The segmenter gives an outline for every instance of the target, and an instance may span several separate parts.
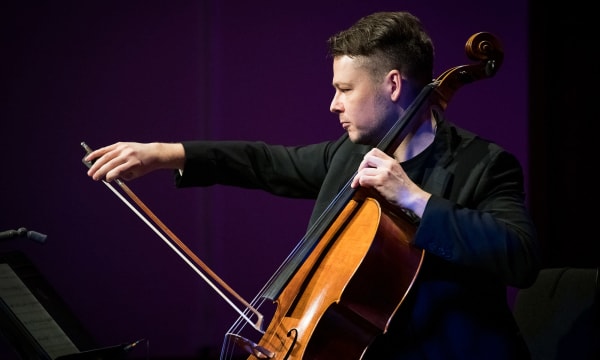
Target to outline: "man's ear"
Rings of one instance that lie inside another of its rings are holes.
[[[388,84],[390,91],[391,100],[395,102],[399,101],[400,97],[402,93],[402,89],[404,84],[401,74],[398,70],[391,70],[386,77],[386,81]]]

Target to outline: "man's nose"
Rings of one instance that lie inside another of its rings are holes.
[[[334,96],[330,104],[330,112],[335,113],[339,113],[341,112],[343,108],[341,105],[341,104],[337,98],[337,96]]]

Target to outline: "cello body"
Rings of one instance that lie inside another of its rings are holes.
[[[396,312],[413,284],[424,257],[424,251],[409,245],[416,229],[411,218],[402,212],[394,213],[381,201],[361,190],[347,205],[290,281],[277,300],[277,309],[259,345],[274,352],[272,359],[361,359],[368,345],[380,334],[385,333],[392,317]],[[260,355],[251,355],[249,359],[266,358]]]

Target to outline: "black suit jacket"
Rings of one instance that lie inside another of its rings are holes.
[[[506,286],[527,287],[534,282],[540,267],[539,252],[534,228],[525,206],[522,168],[515,157],[500,147],[448,122],[440,120],[434,143],[427,151],[427,158],[422,160],[411,178],[427,191],[433,194],[416,229],[413,245],[425,251],[425,259],[416,280],[385,335],[381,336],[369,347],[365,359],[527,359],[528,355],[506,299]],[[279,196],[317,199],[309,224],[309,229],[352,177],[369,146],[353,144],[345,133],[338,140],[303,146],[283,146],[254,142],[233,141],[225,142],[197,141],[183,142],[187,158],[182,176],[176,171],[176,183],[179,187],[221,184],[264,190]],[[410,168],[410,160],[402,166]]]

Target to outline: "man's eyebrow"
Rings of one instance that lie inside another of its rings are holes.
[[[349,82],[335,81],[330,84],[334,87],[351,86],[351,83]]]

